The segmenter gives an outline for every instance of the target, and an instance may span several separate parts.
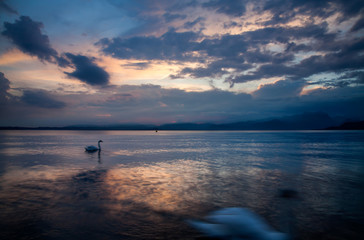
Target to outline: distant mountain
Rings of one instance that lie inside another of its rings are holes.
[[[321,129],[326,128],[337,124],[338,123],[327,114],[320,112],[315,113],[307,113],[296,115],[275,119],[271,119],[255,121],[245,121],[226,124],[196,124],[192,123],[178,124],[169,124],[160,126],[159,129],[164,130],[306,130]]]
[[[279,118],[273,119],[260,120],[252,121],[244,121],[232,123],[224,124],[211,124],[207,123],[203,124],[188,123],[170,124],[162,125],[158,128],[161,130],[307,130],[322,129],[342,123],[336,120],[331,118],[328,114],[321,112],[314,112],[312,113],[306,113]]]
[[[216,127],[220,125],[218,125],[213,124],[209,123],[198,124],[200,123],[175,123],[173,124],[165,124],[158,127],[158,130],[215,130]]]
[[[364,121],[360,121],[356,122],[346,122],[342,124],[339,126],[333,127],[329,127],[325,129],[330,130],[364,130]]]
[[[156,129],[156,126],[152,125],[131,124],[127,124],[123,125],[74,125],[62,127],[10,127],[0,127],[0,130],[152,130]]]
[[[16,127],[0,127],[0,130],[25,130],[29,129],[36,130],[158,130],[233,130],[306,130],[329,129],[363,129],[363,122],[348,122],[343,124],[343,120],[334,119],[324,112],[309,112],[301,114],[278,118],[252,121],[244,121],[224,124],[202,123],[184,123],[164,124],[159,126],[153,125],[131,124],[121,124],[99,126],[93,125],[76,125],[61,127],[40,127],[36,128]],[[337,127],[331,127],[333,126],[339,126]]]
[[[99,126],[91,125],[85,126],[87,125],[74,125],[70,126],[62,127],[62,129],[67,130],[150,130],[155,129],[155,126],[153,125],[132,124],[131,124],[115,124],[111,125],[103,125]]]

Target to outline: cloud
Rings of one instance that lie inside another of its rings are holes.
[[[294,40],[298,41],[302,39],[312,38],[320,40],[318,42],[325,41],[332,41],[335,35],[326,33],[327,31],[326,25],[319,26],[311,25],[310,26],[285,28],[281,27],[273,27],[256,30],[234,35],[227,34],[216,38],[208,38],[198,43],[195,43],[194,51],[200,51],[208,56],[216,59],[211,61],[205,67],[191,68],[183,68],[177,76],[181,76],[188,74],[193,77],[216,77],[218,72],[220,75],[228,73],[224,69],[230,69],[231,74],[226,80],[230,82],[242,82],[278,76],[282,76],[296,72],[296,70],[286,64],[292,65],[294,58],[294,54],[303,51],[311,51],[315,48],[319,48],[317,41],[315,45],[294,44]],[[286,48],[278,53],[264,48],[270,44],[280,44]],[[258,65],[258,70],[242,75],[239,73]],[[331,48],[337,47],[337,44]]]
[[[349,1],[341,0],[315,1],[317,0],[300,1],[282,0],[271,0],[267,1],[263,1],[263,6],[262,10],[271,12],[273,15],[272,19],[265,24],[270,25],[282,23],[286,23],[290,21],[298,16],[308,16],[312,18],[315,17],[327,18],[336,14],[339,12],[341,15],[340,19],[344,20],[360,13],[364,6],[361,0],[353,0]]]
[[[183,27],[187,29],[190,29],[194,27],[198,24],[202,24],[203,27],[203,21],[206,19],[202,17],[199,17],[197,18],[196,19],[192,21],[188,21],[184,23]]]
[[[143,36],[127,38],[121,38],[121,37],[110,39],[101,39],[96,45],[101,47],[102,51],[106,54],[116,58],[125,59],[159,60],[187,60],[193,58],[189,53],[195,49],[196,41],[199,37],[199,34],[194,32],[181,32],[183,33],[176,32],[172,29],[164,34],[160,37],[148,36]]]
[[[245,6],[248,1],[238,0],[232,0],[228,1],[224,0],[211,0],[202,4],[202,7],[215,10],[216,12],[226,14],[232,16],[238,17],[243,15],[246,11]]]
[[[254,80],[258,80],[264,78],[278,77],[295,78],[307,78],[316,74],[327,73],[343,73],[347,71],[353,71],[363,69],[362,63],[364,59],[363,53],[364,49],[363,39],[355,43],[353,42],[342,47],[340,51],[323,55],[314,55],[307,58],[296,64],[286,65],[286,64],[270,62],[259,67],[254,71],[252,71],[248,74],[239,75],[230,80],[235,83],[244,82]]]
[[[244,93],[236,94],[226,91],[214,90],[203,92],[188,92],[178,89],[168,89],[155,85],[143,85],[139,86],[125,85],[115,89],[114,87],[114,92],[119,92],[109,96],[106,102],[99,101],[92,106],[102,109],[107,109],[110,114],[121,121],[150,123],[151,122],[157,122],[161,123],[174,121],[183,122],[189,122],[202,121],[206,122],[217,121],[226,121],[232,117],[232,119],[238,119],[246,114],[242,112],[237,114],[237,109],[247,105],[252,96]],[[129,114],[119,114],[123,112]]]
[[[0,103],[3,104],[7,101],[7,98],[9,95],[7,91],[10,89],[10,81],[5,77],[4,73],[0,72]]]
[[[10,97],[9,84],[5,77],[0,81],[1,96],[7,96],[18,116],[33,114],[33,119],[40,119],[39,114],[54,119],[54,115],[61,108],[67,111],[67,116],[61,116],[64,121],[96,121],[92,116],[108,116],[110,122],[189,121],[235,121],[295,114],[305,111],[326,111],[330,114],[340,115],[340,110],[351,116],[363,115],[360,110],[363,100],[364,45],[363,32],[363,1],[330,0],[326,1],[256,0],[227,1],[215,0],[194,0],[188,1],[169,0],[153,1],[145,0],[125,1],[107,0],[114,6],[120,8],[120,12],[127,20],[128,27],[116,28],[112,19],[119,14],[108,17],[110,31],[104,32],[109,37],[98,40],[96,44],[102,54],[118,59],[125,59],[130,61],[115,61],[116,65],[126,68],[155,70],[156,63],[167,66],[172,78],[186,78],[174,81],[173,86],[180,84],[189,85],[188,81],[204,78],[197,83],[227,81],[236,93],[217,89],[203,92],[190,92],[170,87],[167,79],[156,79],[142,71],[143,79],[136,82],[163,83],[167,88],[154,85],[101,87],[95,92],[63,92],[64,95],[33,89],[25,89],[23,97]],[[57,53],[43,29],[43,24],[23,16],[11,23],[5,23],[2,34],[9,39],[22,51],[43,61],[59,65],[67,76],[94,86],[104,86],[110,83],[111,76],[97,64],[96,58],[81,52]],[[253,87],[261,80],[280,80],[273,83],[260,85],[259,89],[249,94],[240,92]],[[39,100],[48,98],[68,105],[57,109],[57,103],[41,107]],[[114,76],[127,76],[122,72],[118,71]],[[306,90],[319,87],[323,89]],[[304,96],[300,94],[304,88]],[[254,80],[258,82],[247,83]]]
[[[329,88],[325,89],[321,88],[313,90],[308,94],[302,96],[295,101],[292,101],[291,104],[287,104],[285,110],[286,112],[293,111],[300,112],[311,111],[320,111],[328,113],[331,116],[338,116],[355,119],[364,119],[363,108],[364,97],[362,93],[364,90],[364,86],[355,87],[351,87],[347,87],[333,88]]]
[[[197,49],[216,59],[202,67],[192,68],[184,68],[175,76],[183,77],[186,73],[191,77],[220,77],[224,74],[227,74],[226,81],[232,84],[275,77],[290,78],[306,78],[316,74],[329,72],[340,73],[350,70],[359,70],[363,68],[362,63],[364,60],[364,38],[344,39],[339,39],[334,33],[329,33],[325,24],[300,27],[284,28],[282,27],[261,29],[244,33],[237,35],[225,35],[219,38],[205,40],[198,44]],[[266,49],[271,43],[281,47],[283,49],[277,51]],[[300,60],[296,61],[296,54],[304,55],[306,53],[312,55]],[[303,40],[307,41],[309,38],[311,43],[301,44],[295,44]],[[223,69],[230,69],[229,74]]]
[[[70,66],[76,69],[72,72],[64,72],[68,77],[75,78],[90,85],[95,85],[93,86],[102,85],[108,85],[110,77],[108,73],[102,68],[98,66],[95,62],[95,58],[85,56],[81,55],[75,55],[71,53],[65,53],[64,55],[68,61],[69,59]]]
[[[341,0],[332,0],[324,1],[310,0],[304,1],[294,0],[231,0],[227,1],[221,0],[196,0],[186,1],[168,0],[158,1],[158,5],[153,1],[138,0],[132,1],[123,1],[121,2],[108,0],[114,5],[126,12],[129,17],[136,19],[139,23],[137,27],[130,31],[130,35],[148,35],[163,32],[170,27],[169,23],[178,20],[183,20],[186,27],[196,19],[196,15],[194,10],[198,9],[199,12],[208,12],[211,17],[216,13],[220,14],[224,14],[231,18],[240,18],[253,11],[255,14],[263,16],[268,14],[273,17],[267,19],[261,18],[257,24],[268,26],[275,26],[281,24],[286,24],[303,18],[305,22],[314,22],[314,18],[325,20],[333,16],[342,22],[354,16],[358,15],[363,8],[362,0],[353,0],[349,1]],[[241,24],[246,25],[247,19],[242,18]],[[192,20],[190,12],[194,14]],[[203,17],[204,15],[198,16]]]
[[[229,74],[229,73],[226,69],[230,68],[231,69],[235,69],[235,71],[243,71],[252,67],[252,66],[253,65],[241,63],[245,61],[244,60],[237,58],[231,58],[233,59],[217,60],[212,62],[206,65],[206,67],[202,67],[192,68],[188,67],[184,68],[180,71],[178,75],[171,75],[175,78],[182,78],[186,76],[187,74],[189,77],[198,78],[210,78],[221,77],[225,74]]]
[[[352,85],[363,85],[364,83],[364,71],[348,71],[344,73],[336,78],[335,81],[326,81],[326,79],[320,79],[316,81],[312,81],[312,84],[319,84],[323,85],[327,87],[346,87]]]
[[[30,55],[38,57],[41,61],[45,61],[55,63],[57,62],[58,54],[56,50],[51,47],[49,39],[47,35],[42,34],[41,29],[44,25],[40,22],[33,21],[30,17],[22,16],[13,23],[5,22],[4,25],[5,30],[1,34],[7,37],[22,51]]]
[[[364,87],[354,87],[346,86],[339,88],[318,89],[307,91],[304,96],[300,94],[302,87],[307,85],[302,81],[285,80],[270,84],[262,85],[259,90],[251,94],[230,92],[216,89],[203,92],[189,92],[174,88],[166,88],[156,85],[129,85],[115,86],[111,88],[101,88],[96,92],[92,93],[78,92],[59,94],[37,89],[24,89],[24,94],[18,101],[13,103],[10,108],[6,109],[6,118],[0,120],[3,125],[15,124],[20,125],[27,125],[30,121],[34,125],[55,125],[55,114],[58,125],[79,124],[151,123],[188,122],[214,122],[218,123],[271,118],[297,114],[304,112],[325,112],[332,116],[344,116],[348,118],[364,118],[363,104],[364,98],[362,94]],[[107,119],[99,116],[108,116]]]
[[[349,87],[321,89],[313,90],[305,95],[301,95],[302,88],[307,86],[304,81],[283,80],[272,84],[262,85],[259,90],[251,94],[230,92],[216,89],[203,92],[189,92],[179,89],[171,88],[167,89],[156,85],[125,85],[113,88],[112,93],[107,89],[103,89],[96,94],[86,97],[92,101],[82,100],[85,96],[79,96],[78,102],[87,103],[88,107],[81,109],[76,107],[80,116],[87,115],[90,108],[94,114],[110,114],[109,122],[138,122],[149,123],[186,122],[229,122],[260,119],[297,114],[304,112],[326,112],[331,116],[364,117],[361,103],[364,99],[362,93],[363,87]],[[74,97],[68,95],[69,99]]]
[[[58,100],[51,96],[49,92],[42,90],[24,90],[22,95],[20,99],[22,103],[23,102],[30,105],[42,108],[55,109],[60,109],[65,107],[67,105],[63,102]]]
[[[22,51],[27,54],[38,57],[39,60],[56,64],[61,67],[72,67],[76,70],[70,73],[65,72],[68,76],[82,81],[91,85],[107,85],[110,77],[108,73],[94,62],[95,58],[91,58],[81,55],[75,55],[70,53],[66,53],[59,55],[56,50],[52,48],[49,39],[47,35],[42,34],[41,29],[44,25],[40,22],[35,22],[30,17],[22,16],[13,24],[5,21],[4,26],[6,30],[1,33],[7,37]]]
[[[126,35],[130,36],[143,35],[150,35],[151,33],[155,33],[166,27],[171,22],[184,18],[184,14],[166,10],[175,4],[176,0],[167,0],[153,1],[143,0],[125,1],[121,1],[109,0],[109,3],[118,8],[130,18],[136,21],[137,25],[128,31]]]
[[[139,70],[143,70],[148,68],[150,64],[149,62],[137,62],[133,63],[124,64],[121,66],[128,68],[133,68]]]
[[[201,5],[199,0],[186,0],[182,1],[176,0],[160,0],[156,1],[144,0],[122,1],[109,0],[109,3],[118,8],[131,19],[138,23],[123,36],[144,36],[159,35],[169,30],[169,28],[183,25],[184,22],[191,21],[191,15],[193,15],[193,19],[196,19],[195,14],[191,14],[191,10],[198,8]]]
[[[0,10],[1,10],[8,13],[13,14],[19,15],[18,14],[18,12],[11,7],[7,4],[6,5],[5,0],[0,0]]]
[[[358,33],[362,27],[362,19],[360,15],[364,5],[362,1],[354,0],[349,2],[341,0],[318,1],[314,0],[303,1],[275,0],[270,1],[262,0],[255,1],[243,0],[232,1],[209,0],[205,1],[188,1],[183,4],[176,1],[163,1],[156,8],[149,4],[136,10],[135,16],[141,17],[150,16],[164,28],[166,19],[172,21],[177,19],[182,22],[179,26],[175,25],[163,34],[144,34],[139,36],[111,38],[105,38],[96,43],[104,54],[120,59],[154,60],[175,61],[181,64],[181,68],[169,76],[173,78],[219,78],[231,84],[240,83],[267,78],[278,77],[282,79],[306,79],[318,74],[327,73],[342,74],[348,71],[358,71],[362,69],[363,53],[362,45],[363,37]],[[207,22],[207,12],[213,15],[215,12],[229,16],[229,22],[235,22],[234,26],[222,22],[226,29],[225,34],[205,35],[203,28]],[[247,18],[252,14],[262,16],[256,23],[247,23]],[[191,6],[204,14],[191,17],[186,9],[192,9]],[[184,66],[184,62],[194,62],[196,67]],[[230,33],[232,28],[236,29],[240,28],[240,32]],[[242,32],[243,29],[249,28],[253,24],[252,30]],[[196,24],[201,26],[196,32]],[[346,20],[346,26],[340,24]],[[338,31],[335,24],[340,25]],[[331,81],[339,81],[337,77]],[[355,37],[351,32],[357,32]],[[188,29],[195,31],[182,31]],[[163,20],[159,17],[163,15]]]
[[[171,22],[175,20],[181,19],[185,19],[186,17],[186,15],[182,14],[172,14],[168,12],[167,11],[164,15],[163,13],[163,16],[167,22]]]
[[[346,62],[354,68],[359,68],[358,64],[353,65],[352,61],[358,63],[361,59],[360,54],[349,54],[347,45],[353,45],[357,50],[361,51],[360,44],[361,40],[344,40],[336,41],[336,33],[329,33],[327,24],[323,23],[316,25],[311,24],[300,27],[268,27],[233,35],[227,34],[220,36],[208,37],[196,32],[176,32],[173,28],[159,37],[151,36],[144,36],[125,38],[102,39],[96,45],[100,46],[104,53],[113,57],[123,59],[154,60],[166,60],[199,62],[200,66],[195,68],[187,67],[183,68],[177,73],[170,76],[174,78],[182,78],[186,76],[197,78],[209,77],[213,78],[226,76],[225,80],[231,84],[256,80],[263,78],[292,76],[290,77],[306,77],[324,71],[334,71],[347,68],[341,63]],[[326,55],[313,56],[308,59],[294,64],[295,54],[325,50]],[[279,51],[272,51],[267,48],[270,44],[280,45],[283,49]],[[309,65],[309,60],[314,60],[314,64]],[[339,49],[342,49],[341,54],[337,53]],[[241,73],[250,69],[249,73]],[[300,43],[307,40],[309,43]],[[328,65],[323,63],[328,60]],[[204,64],[208,58],[208,63]],[[333,63],[335,58],[337,62]]]
[[[22,96],[13,95],[10,86],[10,82],[1,71],[0,74],[0,116],[1,114],[0,124],[4,126],[15,126],[13,125],[30,126],[34,122],[42,123],[41,122],[53,125],[57,122],[58,114],[64,116],[63,110],[67,108],[66,98],[60,94],[40,89],[31,89],[27,88],[23,89],[13,89],[18,92],[22,91]]]
[[[281,99],[279,100],[294,98],[300,97],[299,96],[302,90],[305,85],[304,81],[282,80],[281,80],[271,84],[266,84],[262,85],[255,91],[251,94],[256,98],[265,99]]]
[[[364,17],[361,17],[353,26],[350,30],[353,32],[358,31],[364,28]]]

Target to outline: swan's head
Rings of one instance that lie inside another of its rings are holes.
[[[103,142],[102,140],[99,140],[98,143]]]

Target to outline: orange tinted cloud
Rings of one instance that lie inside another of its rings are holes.
[[[17,63],[25,61],[32,61],[33,59],[32,57],[26,54],[25,54],[19,50],[14,48],[6,52],[0,56],[0,65],[3,66],[11,65]]]

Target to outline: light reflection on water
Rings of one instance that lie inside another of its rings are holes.
[[[201,235],[185,223],[185,219],[198,218],[217,208],[237,206],[249,208],[265,217],[271,225],[282,231],[287,230],[284,222],[288,215],[294,239],[356,239],[363,235],[364,195],[364,132],[179,132],[167,131],[163,132],[73,131],[9,131],[0,133],[0,239],[195,239]],[[299,199],[289,201],[277,197],[280,188],[293,188],[299,192]],[[86,154],[83,147],[91,144],[96,145],[99,139],[104,140],[101,153]]]
[[[207,148],[203,149],[185,148],[175,148],[171,149],[142,149],[130,151],[125,149],[112,152],[112,154],[116,155],[127,156],[131,156],[139,154],[149,154],[162,153],[166,153],[185,152],[183,153],[192,152],[201,153],[209,151]]]

